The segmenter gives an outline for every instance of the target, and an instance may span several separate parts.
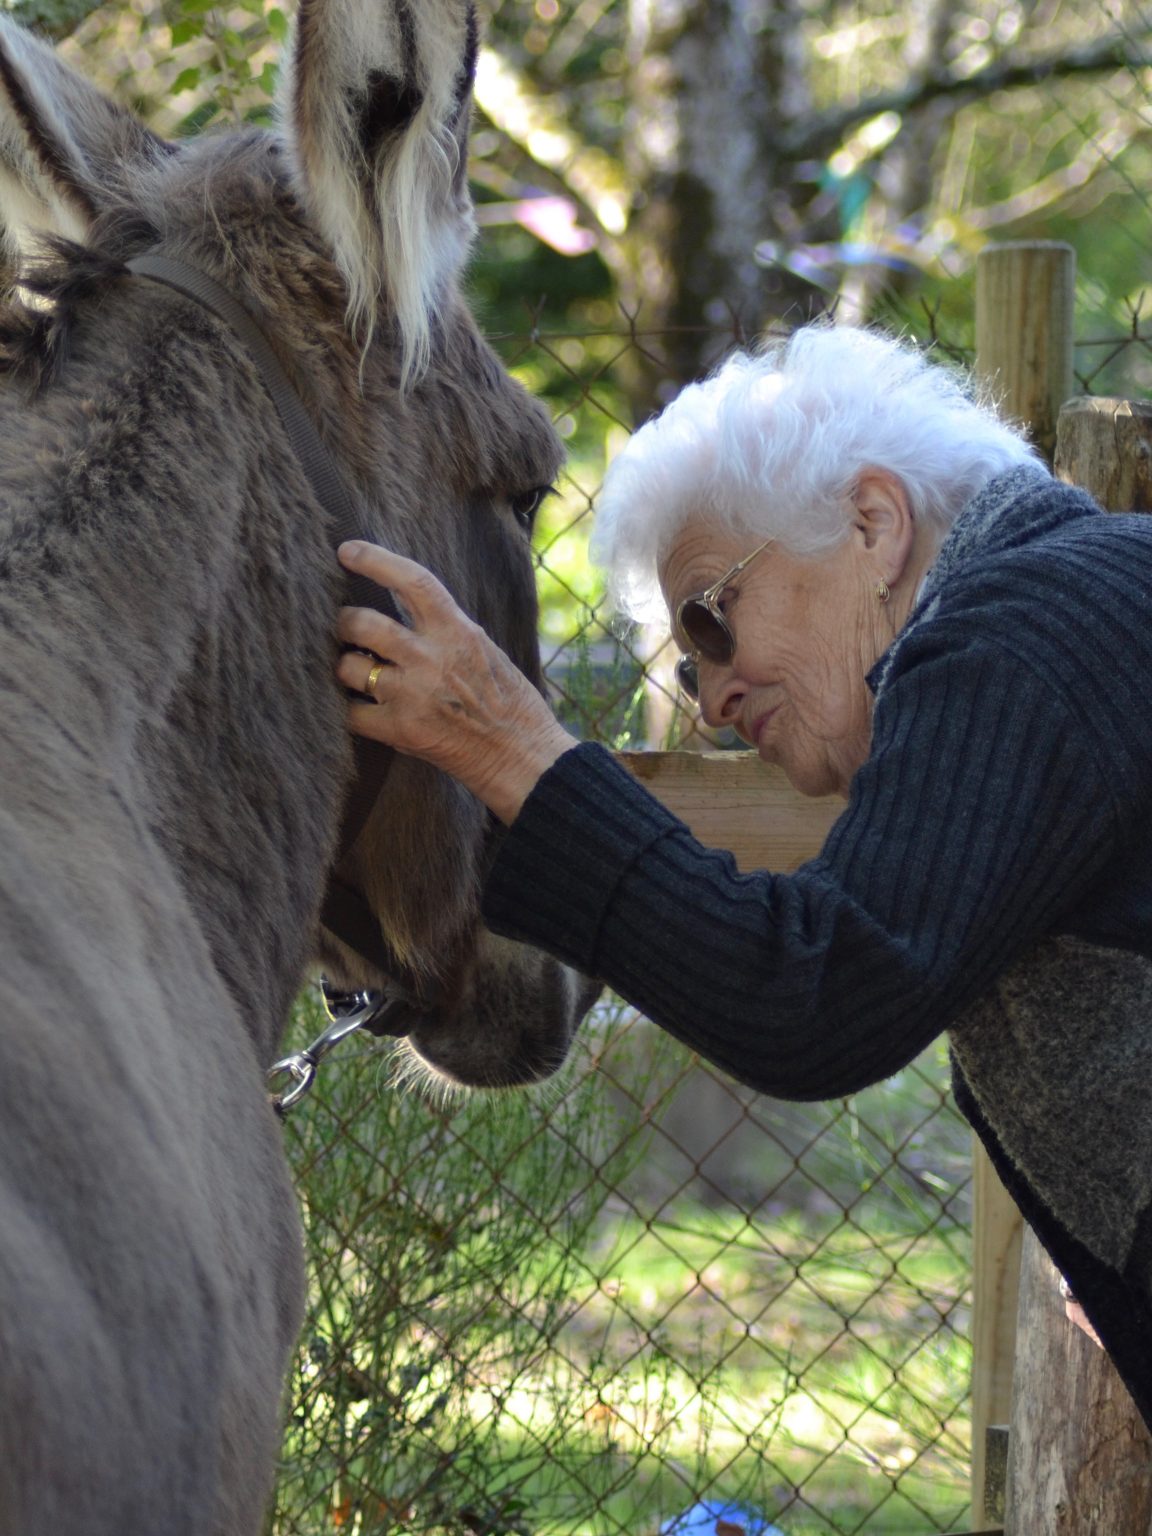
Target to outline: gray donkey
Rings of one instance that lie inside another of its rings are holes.
[[[293,996],[316,953],[344,984],[386,980],[317,928],[351,766],[343,698],[332,673],[342,580],[320,511],[246,349],[212,313],[160,283],[125,272],[125,261],[154,246],[224,281],[265,328],[363,515],[363,529],[429,565],[532,677],[539,677],[529,540],[532,509],[560,458],[546,415],[510,381],[479,337],[457,291],[472,224],[464,167],[476,30],[467,0],[302,0],[286,70],[280,128],[167,144],[63,66],[49,49],[7,22],[0,29],[0,211],[16,282],[0,314],[0,935],[0,1536],[241,1536],[259,1529],[277,1453],[283,1373],[303,1309],[302,1256],[294,1199],[263,1080]],[[435,988],[439,1006],[413,1019],[412,1048],[451,1081],[498,1086],[542,1077],[559,1064],[595,988],[552,960],[486,936],[477,919],[477,888],[493,843],[487,818],[466,794],[418,764],[396,758],[372,818],[341,864],[416,986]]]

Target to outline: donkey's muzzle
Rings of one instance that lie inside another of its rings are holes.
[[[379,1038],[387,1037],[400,1038],[407,1037],[425,1014],[415,999],[405,995],[396,995],[386,992],[381,995],[381,1005],[362,1026],[367,1032]]]

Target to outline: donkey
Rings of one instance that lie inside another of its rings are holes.
[[[243,1536],[258,1531],[273,1477],[286,1362],[303,1312],[302,1250],[294,1199],[263,1079],[292,999],[316,955],[342,984],[389,982],[318,924],[352,764],[333,638],[343,583],[320,510],[246,349],[210,311],[124,265],[154,247],[225,282],[262,326],[338,466],[366,533],[428,564],[529,675],[540,682],[529,540],[534,506],[560,463],[548,416],[507,377],[479,335],[458,291],[473,224],[464,169],[477,29],[468,0],[302,0],[283,73],[280,128],[165,143],[10,22],[0,26],[0,216],[15,283],[0,313],[0,986],[0,1536]],[[494,842],[488,819],[472,798],[424,766],[397,757],[366,827],[340,861],[411,981],[438,1005],[413,1017],[411,1048],[450,1081],[498,1087],[539,1078],[560,1064],[596,986],[547,957],[492,938],[477,921],[477,890]]]

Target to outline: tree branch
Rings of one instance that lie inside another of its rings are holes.
[[[1140,69],[1152,66],[1152,55],[1135,50],[1126,35],[1113,34],[1083,47],[1067,49],[1057,54],[1023,60],[998,60],[963,78],[945,72],[927,75],[898,91],[879,93],[849,107],[822,113],[796,125],[775,141],[779,152],[790,160],[824,155],[832,151],[852,128],[887,111],[903,116],[931,102],[949,97],[980,98],[999,90],[1033,86],[1044,81],[1121,68]]]

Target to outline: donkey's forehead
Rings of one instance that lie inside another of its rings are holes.
[[[546,408],[510,377],[477,334],[470,316],[464,315],[454,337],[449,329],[443,353],[434,366],[451,395],[464,403],[459,420],[464,432],[457,452],[472,483],[490,491],[522,491],[552,485],[564,460],[564,449]],[[487,354],[481,363],[477,353]]]
[[[318,330],[335,346],[344,321],[343,312],[312,301],[311,285],[325,269],[342,288],[324,237],[296,195],[290,150],[275,132],[255,129],[206,135],[180,146],[177,153],[151,170],[145,201],[163,238],[181,245],[184,236],[208,264],[215,264],[219,236],[227,230],[227,264],[258,284],[261,306],[274,307],[272,293],[259,281],[274,268],[280,269],[277,332],[289,349],[314,347]],[[403,417],[413,450],[440,466],[445,481],[461,493],[524,491],[552,483],[565,456],[547,410],[509,375],[484,340],[454,283],[441,290],[427,375]],[[374,345],[360,360],[366,381],[379,370],[394,379],[397,345],[385,316]]]
[[[167,204],[170,215],[202,223],[218,200],[254,194],[263,206],[290,193],[290,175],[283,147],[276,135],[269,130],[253,129],[237,132],[206,133],[172,146],[175,153],[152,168],[143,183],[147,191]],[[198,200],[190,203],[186,198],[195,191]]]

